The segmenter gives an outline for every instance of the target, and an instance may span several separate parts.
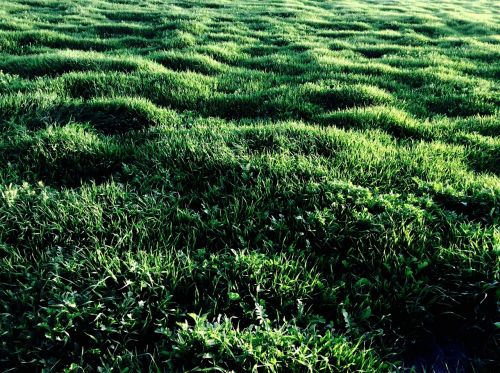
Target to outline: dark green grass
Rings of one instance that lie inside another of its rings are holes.
[[[337,371],[493,372],[499,364],[500,167],[499,4],[490,1],[394,2],[362,1],[110,1],[0,0],[0,366],[7,371]]]

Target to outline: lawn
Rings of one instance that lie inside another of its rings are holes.
[[[0,364],[2,371],[128,372],[138,371],[387,372],[494,372],[500,364],[500,73],[500,1],[258,0],[0,0]]]

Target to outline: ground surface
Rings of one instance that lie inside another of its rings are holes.
[[[499,95],[500,26],[498,1],[100,1],[0,0],[0,366],[4,369],[89,371],[118,369],[168,371],[173,370],[386,371],[412,366],[429,371],[495,371],[498,347],[500,150]]]

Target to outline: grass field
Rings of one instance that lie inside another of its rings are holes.
[[[0,0],[0,370],[88,372],[167,371],[382,372],[412,370],[419,372],[493,372],[500,366],[500,273],[500,2],[494,0],[394,1],[199,0]]]

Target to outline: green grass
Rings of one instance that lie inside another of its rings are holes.
[[[500,281],[500,69],[500,5],[494,1],[293,1],[0,0],[0,366],[6,371],[174,371],[493,372],[498,365]]]

